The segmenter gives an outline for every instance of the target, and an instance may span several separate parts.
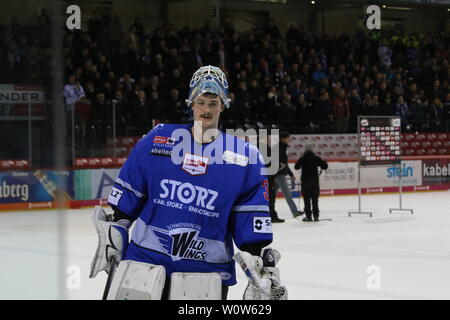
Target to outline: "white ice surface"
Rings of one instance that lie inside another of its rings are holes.
[[[356,196],[320,197],[321,217],[334,220],[315,223],[307,223],[291,218],[285,199],[277,198],[276,207],[280,217],[286,219],[286,223],[273,225],[274,241],[272,246],[281,252],[282,258],[279,264],[282,280],[287,285],[290,299],[302,300],[319,299],[450,299],[450,190],[445,192],[411,193],[403,194],[403,207],[414,209],[414,214],[403,212],[389,213],[388,208],[398,208],[398,194],[362,196],[362,211],[373,211],[373,218],[363,215],[347,216],[348,211],[357,211],[358,201]],[[0,212],[0,299],[101,299],[107,275],[103,273],[93,279],[88,278],[90,264],[97,245],[97,235],[91,221],[93,209],[69,210],[64,214],[57,211]],[[238,284],[230,288],[228,298],[240,300],[247,281],[238,266]],[[379,289],[369,289],[377,273],[372,270],[379,270]],[[59,249],[64,251],[62,264],[58,254]],[[77,288],[77,270],[80,271],[79,288]],[[70,290],[66,287],[66,283],[76,288]],[[68,265],[73,267],[66,273]]]

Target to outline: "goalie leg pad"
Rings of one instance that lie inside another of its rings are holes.
[[[170,300],[221,300],[222,296],[222,281],[221,276],[217,273],[190,273],[176,272],[171,274]]]
[[[129,260],[125,260],[120,262],[113,279],[109,293],[108,292],[107,300],[160,300],[164,286],[166,275],[164,266]]]

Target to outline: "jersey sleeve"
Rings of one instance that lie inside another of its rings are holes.
[[[147,179],[146,174],[141,163],[141,159],[143,146],[146,142],[142,139],[133,149],[121,169],[109,196],[108,203],[111,207],[116,208],[129,216],[134,221],[138,216],[142,207],[147,200],[148,196],[147,183]]]
[[[273,239],[271,219],[269,209],[269,191],[268,180],[261,169],[264,167],[258,159],[258,164],[249,164],[249,169],[246,181],[241,195],[234,204],[232,208],[231,219],[232,232],[235,243],[238,248],[245,244],[260,242],[267,242],[269,245]]]

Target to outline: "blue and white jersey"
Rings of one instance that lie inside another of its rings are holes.
[[[271,242],[273,237],[268,204],[268,181],[262,170],[263,164],[262,158],[256,147],[236,137],[222,132],[213,142],[205,144],[195,143],[191,131],[192,125],[160,124],[139,141],[122,167],[108,200],[109,204],[130,216],[135,222],[130,244],[123,259],[136,260],[164,266],[169,277],[172,272],[219,272],[225,285],[235,285],[235,264],[232,259],[233,253],[233,241],[239,249],[244,244],[265,241]]]

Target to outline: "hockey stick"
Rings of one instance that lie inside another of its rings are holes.
[[[114,275],[116,268],[116,262],[115,258],[112,258],[111,260],[112,264],[110,269],[109,272],[103,295],[102,300],[107,300],[107,298],[110,288]]]

